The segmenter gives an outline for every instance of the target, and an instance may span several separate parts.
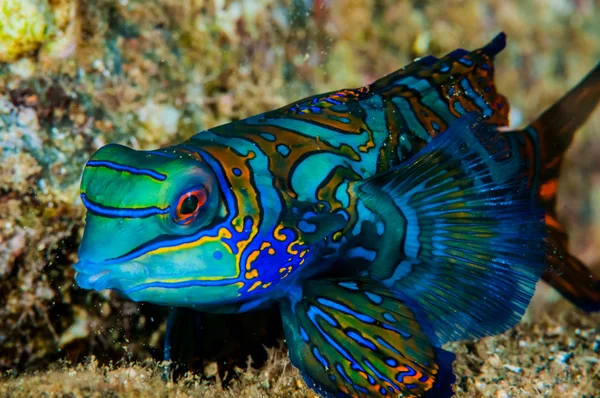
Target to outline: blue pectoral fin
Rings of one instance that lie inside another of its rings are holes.
[[[374,269],[370,272],[391,289],[402,293],[414,300],[422,307],[441,342],[475,338],[500,333],[517,323],[526,309],[545,266],[545,237],[544,212],[536,203],[534,189],[527,184],[526,166],[518,154],[518,144],[504,137],[492,127],[488,126],[474,113],[462,117],[445,132],[435,138],[414,158],[408,162],[357,185],[355,191],[368,207],[375,208],[384,202],[393,204],[379,213],[398,212],[405,221],[404,241],[397,243],[403,258],[386,271]],[[502,144],[503,150],[490,155],[489,148]],[[385,229],[398,227],[390,225]]]
[[[434,334],[427,331],[428,326],[422,323],[418,312],[380,283],[368,278],[351,279],[327,279],[309,280],[296,292],[291,292],[291,299],[281,304],[284,329],[292,363],[300,370],[308,385],[324,397],[450,397],[453,393],[451,385],[456,381],[451,369],[455,355],[436,346]]]

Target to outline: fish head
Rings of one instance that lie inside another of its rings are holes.
[[[86,223],[79,251],[79,261],[73,266],[77,272],[76,282],[81,288],[98,290],[111,289],[130,299],[163,305],[195,307],[216,304],[233,300],[239,295],[239,266],[236,256],[232,253],[231,244],[227,244],[228,232],[223,228],[225,212],[220,188],[215,173],[196,153],[175,147],[152,151],[138,151],[120,145],[110,144],[99,149],[85,165],[81,183],[81,199],[86,209]]]

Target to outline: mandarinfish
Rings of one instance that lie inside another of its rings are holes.
[[[507,131],[509,105],[494,87],[492,59],[505,47],[505,35],[501,34],[477,51],[456,50],[439,59],[429,55],[367,86],[314,96],[278,109],[201,132],[182,143],[153,151],[136,151],[114,143],[98,150],[84,168],[80,194],[87,211],[86,226],[79,253],[76,281],[83,289],[111,289],[132,300],[213,312],[244,312],[276,304],[280,307],[292,364],[299,368],[309,386],[325,397],[452,396],[454,355],[440,348],[446,342],[502,333],[520,320],[542,276],[582,309],[597,310],[600,306],[599,282],[567,249],[567,236],[555,217],[556,178],[562,157],[576,129],[594,109],[600,98],[600,64],[575,88],[524,130]]]

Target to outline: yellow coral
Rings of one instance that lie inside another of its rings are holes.
[[[52,23],[52,17],[46,1],[41,0],[0,0],[0,62],[6,62],[11,61],[17,58],[23,54],[37,49],[48,37],[49,27]]]
[[[28,53],[38,49],[43,46],[54,57],[61,58],[72,53],[78,25],[76,0],[55,1],[51,2],[47,0],[0,0],[0,62],[11,62]]]

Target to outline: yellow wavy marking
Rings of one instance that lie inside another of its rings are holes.
[[[277,226],[274,231],[274,238],[280,241],[284,241],[286,240],[286,236],[280,232],[285,227],[281,224]]]
[[[231,223],[233,230],[241,234],[244,232],[245,220],[245,215],[255,215],[252,219],[248,238],[237,242],[238,255],[236,257],[236,266],[241,274],[241,270],[250,269],[250,266],[242,263],[245,251],[254,239],[258,233],[258,222],[257,218],[259,213],[257,194],[249,184],[247,180],[232,176],[232,168],[237,167],[247,176],[249,172],[247,162],[257,156],[255,151],[249,151],[246,156],[238,156],[232,153],[232,149],[218,146],[210,149],[213,156],[223,159],[228,159],[228,166],[231,166],[225,170],[227,177],[231,182],[233,192],[237,205],[238,212]]]
[[[373,135],[373,131],[370,130],[363,122],[361,126],[361,133],[365,130],[368,134],[368,140],[365,144],[361,145],[358,147],[359,151],[364,152],[362,153],[367,153],[370,149],[375,147],[375,144]]]
[[[273,283],[271,282],[263,284],[262,288],[266,289],[267,288]]]
[[[308,250],[304,250],[300,252],[299,257],[301,258],[305,256],[307,254]]]
[[[260,250],[263,250],[271,246],[271,243],[267,241],[263,242],[260,248]]]
[[[372,142],[370,141],[365,144],[366,145],[361,145],[359,148],[360,151],[364,153],[368,152],[369,149],[375,147],[375,144]]]
[[[256,281],[248,290],[248,292],[251,292],[252,291],[262,284],[262,282],[260,281]]]
[[[156,249],[152,251],[148,252],[148,254],[158,254],[191,248],[196,247],[208,242],[212,242],[221,241],[224,239],[231,239],[232,235],[230,231],[224,227],[223,227],[218,231],[217,236],[204,236],[197,240],[193,242],[185,243],[179,245],[168,247],[164,247]],[[227,249],[230,254],[234,254],[228,245],[224,245]]]
[[[244,252],[246,248],[251,243],[258,232],[256,228],[256,223],[254,223],[252,227],[252,232],[250,236],[247,240],[241,241],[237,243],[238,253],[239,253],[237,259],[238,263],[237,266],[242,270],[242,265],[241,263]],[[260,254],[260,250],[256,250],[250,253],[248,257],[245,265],[245,269],[249,270],[253,261],[255,261],[259,254]]]
[[[287,269],[287,267],[284,267],[279,269],[279,273],[282,273],[286,271]]]
[[[274,255],[275,254],[275,250],[273,248],[269,248],[268,250],[268,254],[270,255]]]
[[[296,250],[292,249],[293,246],[298,244],[300,242],[297,240],[295,241],[293,241],[288,245],[287,250],[288,253],[293,255],[297,255],[298,254],[298,250]]]
[[[248,255],[248,256],[245,267],[246,270],[250,270],[252,267],[252,263],[257,259],[260,254],[261,251],[260,250],[256,250],[252,252]]]
[[[292,266],[289,266],[284,270],[287,271],[281,278],[282,279],[286,278],[291,273],[293,268]]]
[[[237,217],[232,221],[232,225],[238,233],[244,232],[243,231],[243,219],[239,217]]]
[[[246,279],[253,279],[258,277],[259,275],[257,269],[255,269],[250,271],[245,274]]]

